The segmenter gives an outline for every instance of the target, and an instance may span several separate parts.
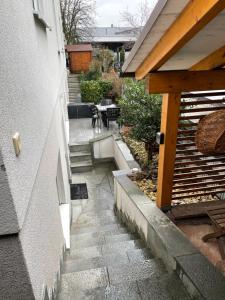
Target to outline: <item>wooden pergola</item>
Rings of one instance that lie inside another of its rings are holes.
[[[174,175],[177,146],[177,140],[180,114],[181,110],[181,100],[183,93],[190,93],[198,91],[212,91],[225,90],[225,41],[225,0],[160,0],[153,11],[140,37],[136,43],[124,65],[123,72],[135,74],[136,79],[140,80],[145,78],[148,84],[149,93],[158,93],[163,94],[162,114],[161,123],[161,131],[164,135],[164,143],[160,145],[158,177],[157,206],[163,209],[169,208],[171,204],[173,189]]]

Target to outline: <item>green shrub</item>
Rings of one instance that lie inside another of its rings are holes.
[[[125,81],[124,88],[123,97],[119,98],[118,103],[121,109],[121,122],[125,125],[129,126],[133,126],[136,122],[138,112],[140,104],[140,99],[142,99],[146,95],[144,83],[140,81],[140,82],[135,81],[131,79],[126,79]]]
[[[100,80],[98,81],[100,85],[102,91],[103,97],[107,97],[110,91],[112,91],[113,87],[112,82],[108,80]]]
[[[156,145],[156,133],[160,130],[161,110],[161,96],[157,95],[147,94],[145,90],[145,86],[143,82],[138,82],[131,80],[127,80],[124,87],[124,93],[123,97],[119,101],[119,105],[121,108],[121,121],[126,125],[132,126],[131,133],[132,137],[136,139],[145,143],[146,148],[148,152],[148,160],[150,161],[152,158],[153,152]]]
[[[98,103],[102,100],[103,96],[102,90],[100,85],[98,81],[91,80],[89,81],[82,81],[80,85],[82,101],[85,102],[89,102],[97,104]]]

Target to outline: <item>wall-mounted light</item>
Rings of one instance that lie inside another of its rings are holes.
[[[21,151],[21,140],[20,135],[17,131],[13,136],[12,138],[15,152],[16,156],[19,156]]]

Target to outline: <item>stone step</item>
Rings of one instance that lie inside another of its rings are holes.
[[[81,97],[80,94],[81,93],[77,93],[69,92],[69,97],[75,97],[73,98]]]
[[[79,88],[69,88],[69,94],[80,94],[81,96],[81,92]]]
[[[118,221],[117,217],[113,216],[114,215],[108,216],[103,215],[101,216],[89,217],[89,216],[83,213],[79,218],[76,223],[72,225],[72,228],[80,228],[96,226],[102,226],[112,224],[117,224],[118,222]]]
[[[90,240],[99,239],[97,240],[104,239],[105,236],[110,236],[123,234],[127,234],[127,230],[125,229],[127,228],[115,226],[113,223],[113,226],[107,226],[107,229],[104,231],[97,232],[99,231],[93,232],[77,233],[77,230],[75,234],[71,234],[71,241],[74,239],[79,242],[79,241]]]
[[[88,160],[86,161],[71,163],[71,172],[73,173],[77,173],[88,172],[92,170],[93,168],[93,164],[91,160]]]
[[[80,84],[80,81],[78,79],[74,78],[68,78],[68,85],[76,84]]]
[[[129,263],[128,257],[127,257],[126,253],[118,255],[116,254],[112,254],[104,256],[100,256],[96,257],[88,258],[75,259],[69,258],[64,262],[62,272],[63,274],[66,273],[78,272],[81,271],[105,267],[110,265],[119,264],[124,264]]]
[[[87,239],[79,240],[76,239],[76,235],[72,235],[71,238],[71,250],[76,249],[93,246],[97,246],[109,243],[115,243],[123,241],[134,240],[138,238],[134,235],[126,233],[122,233],[124,234],[110,235],[109,236],[105,235],[99,236],[95,238],[90,239],[92,238]]]
[[[130,241],[126,241],[115,243],[111,243],[100,245],[94,246],[75,249],[70,249],[70,251],[68,255],[67,254],[67,259],[77,260],[78,259],[85,259],[98,257],[107,256],[113,254],[118,255],[122,255],[125,253],[130,250],[141,249],[145,247],[141,241],[139,240],[128,240]]]
[[[75,228],[71,227],[71,234],[76,234],[78,235],[86,233],[90,234],[97,233],[106,232],[108,233],[113,231],[114,232],[118,232],[118,230],[126,230],[125,228],[117,224],[108,224],[110,225],[99,226],[81,227],[80,228],[76,227]]]
[[[133,300],[191,300],[190,296],[188,295],[186,290],[178,277],[174,274],[163,274],[160,279],[150,278],[141,280],[117,284],[115,285],[110,284],[105,287],[99,287],[92,289],[85,289],[74,291],[68,287],[61,292],[58,296],[57,300],[75,300],[86,299],[84,300],[96,299],[121,300],[119,299],[128,300],[126,299]]]
[[[90,144],[88,143],[84,143],[82,144],[70,144],[69,147],[71,153],[74,152],[86,151],[90,151]]]
[[[114,285],[110,285],[106,287],[97,288],[93,289],[81,290],[75,292],[70,290],[70,292],[61,292],[58,296],[57,300],[79,300],[83,299],[87,300],[91,300],[95,299],[102,300],[106,299],[111,300],[141,300],[140,296],[140,292],[139,290],[136,282],[127,282],[129,283]],[[156,300],[152,298],[148,299],[154,300]],[[167,300],[171,300],[173,299],[169,299]],[[161,298],[158,299],[161,300]]]
[[[75,83],[73,84],[69,84],[68,88],[69,86],[69,90],[80,90],[80,86],[79,83]]]
[[[75,291],[79,293],[79,291],[97,288],[106,287],[123,283],[126,284],[146,279],[159,280],[167,272],[159,259],[150,259],[142,262],[121,264],[116,265],[107,267],[97,268],[75,272],[62,274],[60,291],[63,293],[68,294],[75,292]]]
[[[91,160],[92,156],[91,157],[91,152],[87,151],[80,151],[78,152],[74,152],[70,153],[70,160],[72,163],[75,162],[79,162],[84,161]]]
[[[132,263],[142,262],[146,260],[154,258],[151,252],[148,248],[142,248],[144,249],[139,249],[129,250],[123,253],[115,253],[117,254],[112,253],[105,255],[94,257],[87,259],[88,258],[80,259],[73,259],[73,257],[69,255],[67,259],[64,263],[62,273],[69,273],[74,272],[91,269],[94,268],[107,267],[111,265],[119,265],[123,264]]]

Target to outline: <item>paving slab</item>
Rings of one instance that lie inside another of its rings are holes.
[[[126,241],[132,240],[136,240],[138,239],[135,235],[126,233],[122,234],[114,235],[105,235],[105,241],[106,245],[108,243],[116,243]]]
[[[124,253],[129,250],[138,249],[143,248],[143,244],[141,240],[130,240],[128,241],[123,241],[115,243],[109,243],[102,246],[102,251],[103,255],[106,255],[112,253]]]
[[[98,268],[96,269],[90,269],[90,270],[71,273],[64,274],[62,275],[61,284],[61,292],[65,293],[76,292],[80,291],[81,290],[85,290],[92,289],[100,287],[105,287],[109,284],[107,272],[106,268]]]
[[[57,300],[96,300],[105,299],[105,288],[94,288],[96,289],[81,290],[71,291],[68,293],[60,293],[58,296]]]
[[[116,224],[108,224],[110,225],[98,226],[94,226],[80,227],[72,226],[71,229],[71,234],[76,234],[87,233],[102,232],[106,231],[117,230],[121,228],[121,227]]]
[[[204,299],[211,300],[225,300],[225,279],[223,275],[207,260],[207,258],[200,254],[194,254],[192,255],[187,255],[176,258],[180,268],[180,276],[186,275],[190,279]]]
[[[69,255],[71,259],[86,259],[96,257],[102,256],[101,246],[91,246],[93,247],[89,247],[77,249],[71,249],[70,251],[70,255]]]
[[[180,279],[175,275],[170,275],[166,274],[161,277],[161,278],[156,280],[151,278],[151,279],[138,280],[138,286],[141,293],[141,299],[144,300],[150,300],[148,299],[157,300],[191,300],[191,299],[183,285]]]
[[[109,216],[105,215],[99,216],[91,217],[87,215],[85,214],[87,213],[82,213],[82,214],[78,219],[75,226],[74,227],[94,226],[104,225],[116,223],[118,222],[117,218],[114,216]]]
[[[85,270],[98,268],[106,266],[114,265],[116,264],[117,265],[129,263],[129,260],[126,254],[127,253],[124,253],[119,255],[115,254],[108,255],[96,257],[88,259],[84,258],[85,259],[78,259],[74,260],[70,259],[65,262],[64,263],[63,269],[63,273],[68,273],[80,271]]]
[[[141,299],[139,290],[136,282],[125,282],[127,283],[123,283],[116,285],[112,285],[108,286],[105,290],[105,299],[114,300],[137,300]]]
[[[127,255],[129,259],[129,260],[131,263],[135,262],[144,261],[150,258],[153,258],[154,256],[150,250],[151,249],[146,248],[142,248],[142,249],[129,250],[127,251]]]
[[[109,278],[110,284],[116,284],[124,282],[128,282],[149,278],[160,278],[166,271],[164,267],[161,262],[161,261],[155,259],[151,259],[143,262],[132,263],[124,265],[114,266],[109,266],[108,269]]]

